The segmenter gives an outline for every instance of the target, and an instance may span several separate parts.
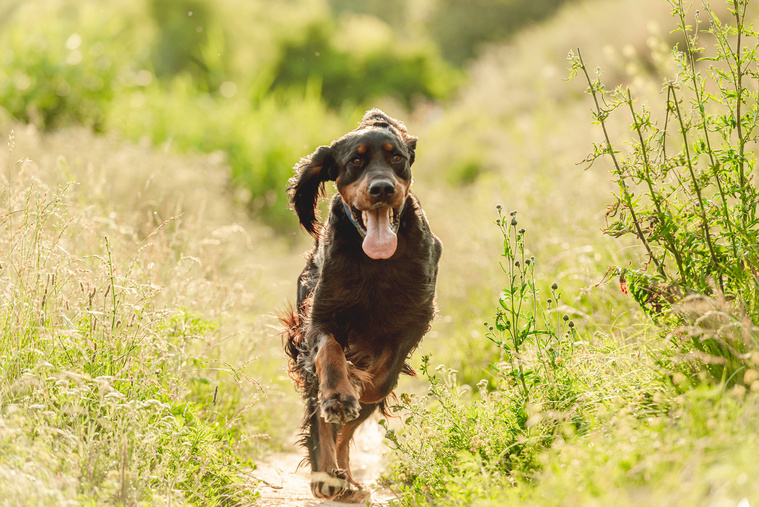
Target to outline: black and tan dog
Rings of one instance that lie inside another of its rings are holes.
[[[375,109],[368,112],[355,130],[306,157],[295,166],[296,175],[290,180],[288,195],[303,227],[316,238],[298,282],[297,308],[282,319],[287,324],[286,349],[290,357],[290,374],[302,392],[306,406],[302,443],[307,449],[312,473],[311,489],[314,496],[348,502],[363,502],[369,495],[352,477],[349,464],[349,445],[356,428],[378,408],[385,413],[386,398],[393,392],[401,372],[414,374],[405,361],[428,330],[435,311],[434,293],[442,245],[432,232],[418,200],[410,191],[412,180],[411,171],[417,141],[402,123]],[[317,203],[327,181],[335,181],[338,192],[331,201],[328,221],[321,225],[316,216]]]

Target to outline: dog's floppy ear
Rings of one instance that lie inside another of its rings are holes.
[[[320,146],[310,155],[301,159],[294,169],[296,174],[288,181],[288,196],[301,224],[312,236],[316,236],[319,222],[316,216],[316,209],[319,196],[324,194],[324,182],[336,179],[336,166],[331,146]]]
[[[401,134],[409,152],[409,165],[413,165],[415,158],[415,151],[417,143],[418,138],[414,136],[409,135],[405,130]]]

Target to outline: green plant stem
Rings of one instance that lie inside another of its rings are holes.
[[[718,279],[720,288],[724,293],[724,286],[722,274],[720,271],[720,264],[715,253],[712,241],[705,209],[703,196],[693,167],[687,135],[687,129],[684,122],[675,90],[673,84],[669,82],[668,86],[674,98],[672,102],[674,105],[683,139],[687,165],[696,194],[700,212],[705,239],[707,243],[712,261],[718,273]]]
[[[745,12],[748,2],[743,4],[743,13],[741,13],[738,7],[738,0],[735,0],[734,5],[735,9],[734,14],[736,21],[737,38],[736,45],[736,50],[734,54],[735,60],[735,87],[737,96],[736,103],[736,124],[739,147],[739,181],[742,195],[745,191],[746,180],[745,175],[745,162],[744,158],[745,150],[745,140],[742,133],[742,114],[741,110],[743,91],[742,81],[743,73],[741,67],[741,49],[743,30],[743,26],[745,18]]]
[[[717,171],[720,165],[715,158],[710,139],[707,117],[704,104],[703,93],[703,84],[699,80],[695,65],[695,54],[697,50],[695,43],[698,36],[698,22],[696,26],[696,30],[692,40],[687,34],[687,25],[685,21],[685,13],[682,0],[678,1],[678,13],[680,21],[680,28],[686,36],[686,41],[690,67],[690,77],[692,82],[701,121],[700,124],[711,165],[715,172],[714,178],[722,201],[722,208],[729,234],[734,256],[738,258],[738,253],[735,236],[732,232],[732,225],[727,204],[727,197]],[[741,86],[739,56],[736,56],[737,65],[737,91],[738,95],[737,112],[737,118],[740,155],[741,164],[740,169],[741,175],[739,179],[743,180],[743,154],[740,130],[740,104],[742,90]],[[740,48],[740,31],[739,31],[738,44]],[[720,285],[722,288],[722,281],[720,276]],[[699,202],[701,197],[699,192]],[[740,21],[738,25],[740,30]]]
[[[111,288],[110,292],[112,301],[111,322],[111,331],[115,330],[116,324],[117,304],[117,300],[115,290],[115,279],[114,275],[112,257],[110,245],[107,235],[105,238],[105,243],[108,257],[109,277]]]
[[[658,219],[662,225],[666,223],[666,216],[661,207],[661,200],[658,194],[655,190],[650,176],[651,172],[651,165],[649,161],[647,147],[642,134],[641,127],[633,107],[633,102],[631,92],[628,87],[627,92],[627,101],[639,140],[646,176],[643,178],[649,189],[649,193],[656,209]],[[667,226],[663,227],[668,249],[673,255],[677,264],[680,275],[681,281],[684,285],[686,283],[685,270],[680,253]]]
[[[516,278],[514,274],[514,262],[516,255],[516,251],[518,248],[516,236],[516,225],[510,225],[508,232],[508,241],[511,242],[511,233],[513,232],[515,236],[514,243],[515,249],[514,254],[510,260],[509,265],[510,290],[511,310],[511,324],[509,330],[514,346],[514,353],[517,363],[517,368],[524,399],[527,399],[529,392],[524,378],[524,374],[520,352],[520,345],[518,327],[518,318],[521,314],[522,297],[520,296],[518,303],[515,301],[514,282]]]
[[[666,275],[661,264],[654,254],[641,228],[633,206],[631,196],[630,196],[625,183],[625,178],[616,157],[606,126],[604,118],[605,113],[601,108],[597,96],[596,88],[593,85],[578,47],[577,52],[580,65],[588,83],[590,92],[594,101],[597,115],[600,124],[603,132],[606,145],[615,167],[621,179],[621,187],[638,236],[655,265],[657,270],[664,279],[666,279]]]

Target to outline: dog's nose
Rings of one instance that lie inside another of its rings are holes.
[[[370,183],[368,190],[371,197],[379,199],[385,199],[390,196],[394,194],[395,190],[395,185],[391,181],[385,180],[376,180]]]

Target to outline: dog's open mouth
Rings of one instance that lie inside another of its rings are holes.
[[[387,259],[393,255],[397,247],[397,233],[400,223],[401,208],[394,208],[383,206],[367,210],[360,210],[351,205],[350,210],[354,224],[364,238],[362,245],[364,251],[371,259]]]

